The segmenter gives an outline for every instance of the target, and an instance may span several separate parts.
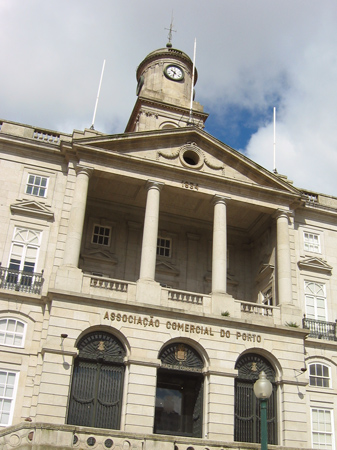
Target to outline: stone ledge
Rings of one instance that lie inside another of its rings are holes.
[[[80,427],[80,426],[44,423],[24,422],[19,424],[8,427],[0,431],[0,448],[3,450],[11,450],[15,449],[24,450],[62,450],[74,448],[75,449],[91,449],[102,450],[110,448],[118,450],[142,450],[145,444],[147,450],[222,450],[226,449],[239,450],[256,450],[260,449],[260,444],[216,441],[212,440],[195,438],[147,434],[143,434],[96,428]],[[275,450],[309,450],[309,448],[301,447],[289,447],[270,445],[269,448]]]

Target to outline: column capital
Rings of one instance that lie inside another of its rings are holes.
[[[164,184],[165,183],[157,181],[151,180],[147,180],[146,185],[147,190],[154,188],[160,191],[161,191],[162,187],[163,189]]]
[[[230,199],[231,201],[231,198],[229,197],[227,197],[216,194],[216,195],[213,196],[212,201],[213,205],[220,204],[224,204],[225,206]]]
[[[288,220],[293,216],[293,212],[294,211],[290,210],[277,209],[274,214],[274,216],[276,219],[283,218],[287,218]]]
[[[83,173],[87,175],[90,178],[94,170],[94,168],[86,166],[84,166],[80,164],[76,164],[75,168],[76,174],[76,175],[83,174]]]

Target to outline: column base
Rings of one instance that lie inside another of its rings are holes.
[[[302,327],[302,323],[303,313],[302,309],[298,308],[298,307],[291,304],[282,304],[278,306],[280,306],[281,318],[282,325],[286,325],[290,323],[299,325],[298,326],[298,327]]]
[[[223,292],[216,291],[211,293],[211,310],[213,314],[220,316],[223,314],[225,314],[231,317],[240,317],[240,309],[234,301],[234,298],[230,294]]]
[[[54,288],[60,290],[80,293],[82,290],[83,274],[82,270],[77,267],[68,265],[61,265],[57,270],[54,281]]]
[[[144,278],[140,279],[136,282],[136,302],[156,305],[160,305],[161,301],[161,287],[159,283],[153,280]]]

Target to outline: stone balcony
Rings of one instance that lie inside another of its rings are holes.
[[[122,301],[125,303],[136,303],[142,299],[138,292],[146,289],[148,302],[158,306],[185,310],[191,313],[204,314],[215,314],[223,317],[243,319],[247,322],[257,322],[268,325],[277,325],[281,324],[281,315],[279,306],[273,306],[236,300],[229,296],[225,296],[219,300],[219,296],[179,290],[160,286],[158,283],[145,283],[144,287],[141,282],[131,282],[91,275],[83,274],[81,292],[90,296],[108,298],[115,301]],[[216,308],[213,304],[220,303]]]
[[[302,321],[302,325],[304,329],[310,330],[308,336],[313,338],[326,340],[333,341],[337,341],[337,321],[331,322],[307,318],[304,314],[304,317]]]
[[[18,270],[7,268],[0,266],[0,289],[3,289],[11,291],[28,293],[29,294],[41,294],[42,289],[44,280],[43,277],[43,273],[38,273]]]

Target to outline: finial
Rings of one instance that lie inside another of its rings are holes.
[[[171,48],[172,46],[172,31],[176,32],[177,31],[173,29],[173,10],[172,12],[171,19],[170,28],[164,28],[169,31],[168,36],[168,43],[166,45],[167,48]]]

